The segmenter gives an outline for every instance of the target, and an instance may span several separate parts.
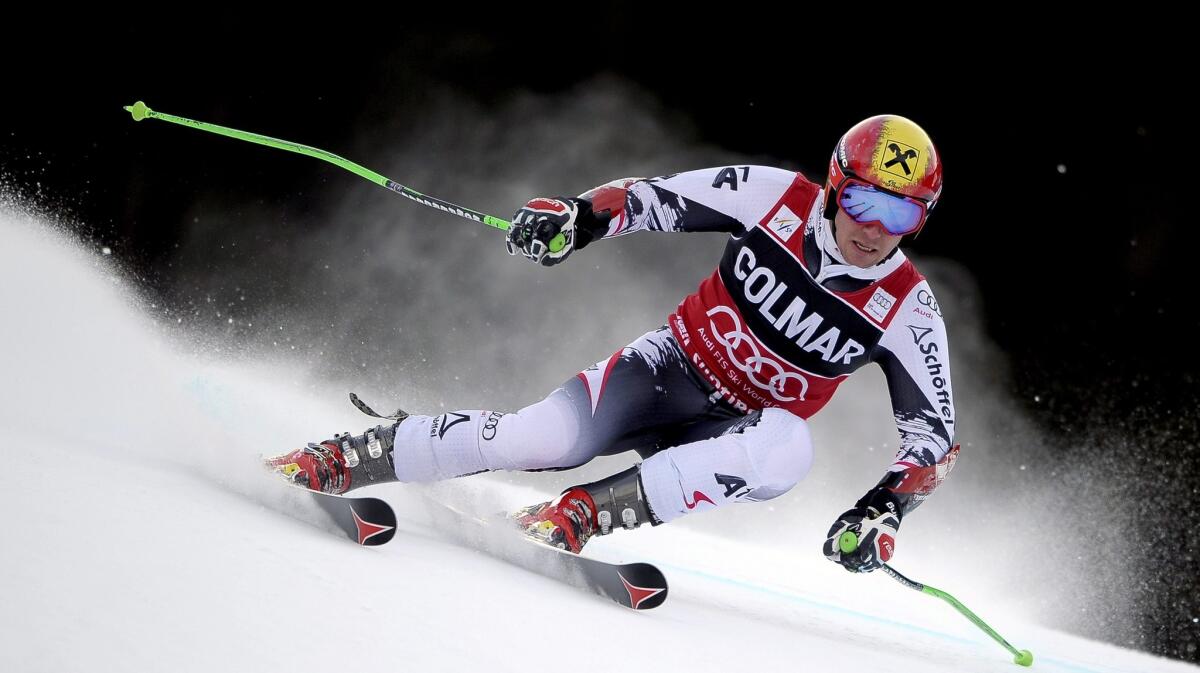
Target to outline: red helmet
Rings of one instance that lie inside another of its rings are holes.
[[[924,215],[935,207],[942,190],[942,165],[936,149],[925,131],[912,121],[898,115],[879,115],[858,123],[843,135],[836,147],[831,158],[826,188],[825,218],[833,220],[838,202],[834,197],[849,181],[864,182],[880,190],[919,204],[923,209],[921,220],[914,230],[906,233],[916,233],[924,223]]]

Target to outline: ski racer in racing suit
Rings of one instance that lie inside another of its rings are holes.
[[[591,536],[647,524],[656,525],[731,503],[767,501],[789,491],[809,470],[813,451],[807,422],[853,371],[876,362],[885,373],[901,447],[881,480],[833,523],[822,550],[829,559],[854,572],[872,571],[892,557],[899,524],[941,483],[957,456],[947,337],[939,307],[927,282],[898,247],[901,237],[919,231],[941,194],[942,169],[935,147],[921,128],[903,117],[884,114],[856,124],[836,145],[824,187],[793,171],[754,165],[725,166],[654,178],[616,180],[572,198],[534,198],[515,213],[506,243],[509,251],[550,267],[596,241],[641,231],[725,233],[730,238],[718,267],[660,326],[575,375],[540,401],[513,413],[471,409],[435,415],[398,415],[361,435],[339,435],[269,461],[301,486],[336,493],[380,481],[429,482],[495,470],[568,469],[600,456],[635,450],[643,461],[598,482],[569,487],[555,500],[525,508],[513,515],[530,537],[578,553]],[[857,549],[843,552],[837,541],[848,530],[858,537]]]

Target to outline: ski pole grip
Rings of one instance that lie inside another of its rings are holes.
[[[839,538],[839,548],[842,553],[852,553],[858,548],[858,539],[856,534],[851,531],[844,531]]]

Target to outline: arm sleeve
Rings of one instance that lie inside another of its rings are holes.
[[[589,202],[595,217],[588,239],[609,238],[640,231],[695,232],[722,232],[737,236],[752,227],[771,210],[796,179],[796,172],[764,166],[726,166],[692,171],[648,179],[628,178],[614,181],[590,190],[579,197]]]
[[[899,503],[902,516],[919,506],[945,478],[957,458],[958,446],[954,445],[955,415],[952,394],[947,334],[939,308],[926,281],[922,280],[907,296],[876,348],[873,359],[879,363],[887,379],[894,415],[900,438],[900,447],[892,464],[878,486],[890,491]]]

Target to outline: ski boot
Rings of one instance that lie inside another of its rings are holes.
[[[265,460],[265,465],[293,484],[316,491],[339,495],[352,489],[376,483],[383,483],[397,480],[394,469],[393,448],[395,429],[409,415],[401,409],[389,417],[377,414],[351,393],[349,398],[360,410],[369,415],[395,422],[389,425],[380,425],[359,435],[339,434],[320,443],[311,443],[293,452]]]
[[[635,466],[625,471],[593,483],[568,488],[555,500],[523,508],[509,516],[532,540],[578,554],[592,536],[610,534],[615,523],[627,529],[634,529],[644,523],[655,525],[661,523],[652,513],[642,491],[639,466]]]
[[[344,433],[319,443],[309,443],[304,448],[266,460],[266,465],[293,484],[316,491],[338,495],[369,484],[396,481],[393,458],[393,439],[396,426],[380,425],[357,436]]]

